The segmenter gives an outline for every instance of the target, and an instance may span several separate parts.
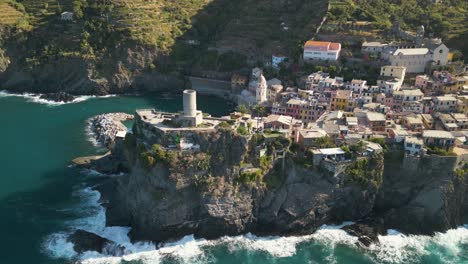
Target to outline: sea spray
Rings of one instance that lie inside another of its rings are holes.
[[[58,106],[68,104],[78,103],[83,102],[89,99],[96,98],[107,98],[116,96],[118,95],[114,95],[96,96],[92,95],[86,96],[88,95],[79,96],[75,97],[72,101],[66,102],[60,101],[60,102],[44,99],[40,97],[44,94],[25,93],[21,94],[11,93],[7,91],[1,89],[0,94],[0,98],[5,97],[20,97],[25,98],[28,102],[43,104],[49,106]]]
[[[69,222],[70,230],[81,229],[92,232],[117,243],[125,248],[125,255],[121,257],[108,256],[94,252],[88,252],[78,255],[73,249],[73,244],[67,241],[67,237],[72,232],[64,232],[51,235],[44,244],[49,256],[54,258],[79,259],[86,264],[109,264],[126,262],[147,263],[160,263],[166,259],[172,259],[179,263],[212,263],[216,257],[209,254],[210,249],[221,247],[227,248],[231,254],[238,252],[264,252],[274,258],[287,258],[296,256],[298,248],[309,243],[318,244],[324,249],[316,254],[322,254],[323,259],[330,262],[336,262],[336,252],[335,248],[339,245],[354,249],[354,251],[367,256],[378,263],[419,263],[429,255],[436,257],[444,263],[461,263],[464,253],[461,247],[468,245],[468,230],[466,226],[451,230],[444,233],[437,233],[433,236],[411,235],[404,235],[395,230],[389,230],[387,235],[379,236],[380,243],[371,245],[368,250],[357,247],[358,238],[350,235],[340,228],[353,222],[347,222],[337,226],[330,226],[324,225],[311,235],[282,237],[280,236],[260,237],[250,234],[230,237],[226,236],[216,240],[195,239],[192,235],[187,236],[176,242],[163,244],[157,250],[155,244],[146,242],[131,243],[128,234],[131,228],[125,227],[105,227],[105,210],[99,203],[100,193],[90,188],[85,188],[75,193],[85,201],[80,206],[76,208],[77,212],[85,217]]]
[[[426,257],[431,258],[437,257],[443,263],[459,263],[464,257],[464,261],[468,263],[468,257],[466,252],[462,252],[463,246],[468,246],[468,228],[465,226],[449,230],[443,233],[435,233],[434,236],[418,235],[406,235],[401,233],[396,230],[388,230],[387,235],[383,236],[379,236],[380,243],[371,245],[370,250],[377,261],[388,263],[420,263],[422,259]]]

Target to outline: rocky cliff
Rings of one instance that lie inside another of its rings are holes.
[[[383,185],[377,199],[375,211],[383,217],[387,228],[393,228],[412,233],[432,234],[437,231],[443,231],[466,223],[468,219],[466,213],[468,202],[468,178],[465,171],[461,170],[458,176],[453,170],[464,163],[459,161],[457,157],[445,157],[430,155],[419,158],[409,156],[405,157],[399,152],[393,152],[388,154],[385,160],[385,168]]]
[[[262,139],[257,136],[251,138],[240,135],[230,129],[222,129],[217,131],[204,133],[191,133],[192,137],[201,144],[201,152],[184,154],[169,150],[161,150],[158,144],[148,149],[139,144],[141,134],[135,129],[137,137],[129,136],[124,144],[125,165],[130,167],[130,174],[119,178],[100,187],[107,210],[108,225],[124,225],[132,227],[131,236],[134,240],[147,240],[160,241],[177,238],[187,234],[208,238],[252,232],[259,234],[303,234],[312,232],[325,223],[336,223],[344,221],[361,219],[371,213],[379,189],[383,171],[383,156],[379,155],[373,157],[367,168],[370,172],[369,176],[373,181],[358,182],[344,172],[335,175],[319,166],[314,167],[306,166],[296,161],[300,154],[289,153],[282,157],[277,156],[273,162],[273,146],[280,147],[277,142],[264,142],[268,150],[263,159],[258,156],[255,147]],[[150,144],[160,142],[155,137]]]
[[[194,234],[198,237],[213,238],[250,232],[262,235],[286,235],[311,233],[321,225],[346,221],[358,221],[357,225],[347,227],[347,231],[360,237],[361,242],[366,245],[376,241],[378,233],[384,233],[386,229],[393,228],[409,233],[427,234],[448,229],[467,222],[467,169],[453,170],[464,165],[455,157],[426,156],[422,158],[405,157],[400,150],[390,150],[385,154],[378,154],[365,158],[359,158],[339,166],[328,163],[312,164],[310,153],[295,149],[288,149],[288,141],[281,137],[271,140],[259,135],[244,136],[229,128],[222,128],[201,132],[187,131],[165,134],[145,130],[140,120],[136,119],[133,134],[128,134],[125,140],[106,161],[121,170],[130,171],[127,175],[114,178],[99,187],[107,210],[107,225],[132,226],[131,237],[135,240],[161,241],[175,239],[188,234]],[[200,144],[200,151],[195,153],[180,152],[160,147],[182,137],[190,137]],[[265,150],[264,156],[259,155],[259,146]],[[334,171],[329,168],[341,168]]]

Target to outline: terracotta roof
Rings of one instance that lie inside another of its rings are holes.
[[[330,42],[318,41],[314,41],[310,40],[305,43],[305,46],[310,46],[319,47],[319,46],[323,47],[327,47],[332,43]]]
[[[339,50],[341,48],[341,44],[339,43],[332,43],[334,42],[330,43],[330,45],[329,49],[332,50]]]
[[[330,42],[322,41],[316,41],[310,40],[305,43],[304,48],[322,50],[338,50],[341,48],[341,44],[339,43]]]

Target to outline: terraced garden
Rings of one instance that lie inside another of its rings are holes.
[[[139,0],[113,0],[114,7],[111,13],[111,18],[117,31],[128,32],[130,38],[145,44],[156,45],[161,51],[167,51],[174,43],[176,38],[182,35],[192,24],[191,18],[195,15],[204,7],[212,1],[198,0],[182,0],[178,1],[166,0],[155,1]]]
[[[15,8],[10,2],[11,1],[4,0],[0,0],[0,25],[14,25],[19,22],[20,19],[23,18],[24,14],[20,11]]]

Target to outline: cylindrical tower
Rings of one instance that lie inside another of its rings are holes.
[[[195,117],[196,115],[197,108],[196,103],[196,91],[194,90],[184,90],[183,93],[183,106],[184,116],[186,116]]]

